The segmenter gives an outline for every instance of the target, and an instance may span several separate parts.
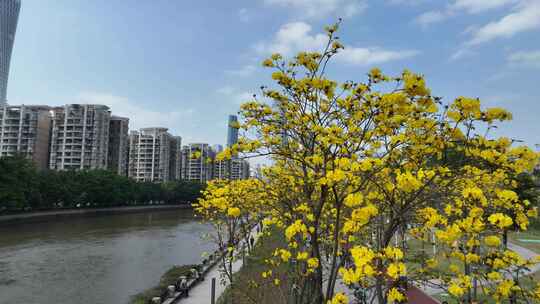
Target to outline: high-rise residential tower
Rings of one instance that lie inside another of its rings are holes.
[[[50,154],[50,169],[63,170],[96,169],[106,169],[108,164],[108,151],[110,122],[111,114],[108,107],[103,105],[81,104],[69,104],[62,107],[53,108],[53,113]]]
[[[115,116],[111,116],[109,132],[108,163],[108,168],[119,175],[126,176],[128,175],[128,155],[129,149],[128,145],[129,141],[129,118]]]
[[[171,140],[171,146],[170,169],[170,179],[173,180],[180,180],[181,178],[181,165],[182,161],[181,156],[182,144],[182,140],[181,136],[173,136]]]
[[[215,154],[211,147],[205,143],[192,143],[182,148],[181,175],[183,180],[196,181],[203,183],[212,179],[213,161]]]
[[[228,120],[227,144],[228,148],[238,142],[238,128],[234,125],[238,124],[238,119],[236,115],[229,115]]]
[[[228,160],[215,161],[213,169],[213,179],[246,179],[250,177],[250,165],[248,161],[243,159],[237,158],[233,158]]]
[[[48,167],[49,149],[49,142],[51,122],[50,106],[28,106],[22,105],[20,106],[0,106],[0,157],[7,156],[11,156],[16,154],[23,155],[29,159],[33,160],[36,166],[41,169],[45,169]]]
[[[11,57],[19,15],[21,4],[21,0],[0,0],[0,106],[6,104],[7,96],[7,88],[9,73]]]
[[[176,147],[176,139],[169,133],[167,128],[144,128],[139,131],[131,131],[129,138],[129,157],[128,176],[138,181],[153,182],[162,182],[171,180],[171,156],[174,157],[171,152],[171,148]]]

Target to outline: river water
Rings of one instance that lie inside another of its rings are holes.
[[[199,263],[203,252],[212,250],[213,246],[201,238],[210,228],[194,219],[191,210],[165,210],[142,213],[119,214],[57,219],[46,222],[0,226],[0,304],[121,304],[128,303],[130,296],[157,284],[161,275],[173,265]]]

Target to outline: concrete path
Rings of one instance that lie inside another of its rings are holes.
[[[199,283],[195,286],[189,291],[189,297],[180,299],[177,303],[186,304],[211,304],[211,290],[212,278],[216,278],[216,290],[215,295],[216,301],[223,293],[228,286],[228,282],[224,286],[221,282],[219,268],[220,263],[219,263],[211,269],[205,276],[203,281]],[[243,263],[241,258],[233,263],[232,267],[234,274],[242,267]],[[251,232],[254,238],[256,242],[260,234],[256,233],[255,227]],[[239,248],[243,247],[240,244]]]

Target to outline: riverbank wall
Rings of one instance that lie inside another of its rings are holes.
[[[112,214],[125,213],[132,213],[152,211],[158,211],[176,209],[192,209],[191,204],[187,203],[186,204],[168,205],[144,206],[137,206],[115,207],[106,208],[84,209],[55,210],[51,211],[43,211],[4,215],[0,216],[0,226],[16,223],[27,223],[40,222],[69,217],[80,217]]]

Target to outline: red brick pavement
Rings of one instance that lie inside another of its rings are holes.
[[[422,291],[418,288],[414,286],[409,286],[409,287],[405,293],[406,296],[408,300],[408,303],[415,304],[440,304],[440,302],[435,299]]]

